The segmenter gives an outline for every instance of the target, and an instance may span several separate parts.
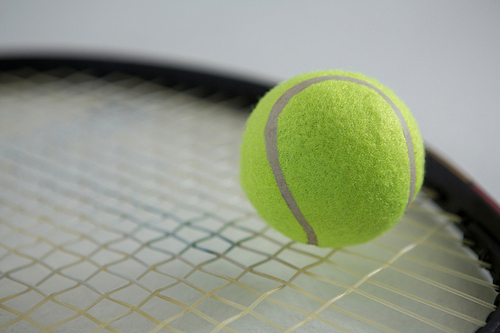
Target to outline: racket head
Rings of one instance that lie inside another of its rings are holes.
[[[85,59],[17,58],[0,60],[2,100],[2,229],[1,279],[5,292],[0,297],[0,307],[7,319],[0,326],[4,330],[47,331],[83,330],[140,331],[267,331],[393,331],[424,330],[493,332],[497,326],[496,297],[500,216],[498,207],[475,185],[435,154],[428,150],[425,190],[395,229],[383,237],[365,245],[343,249],[321,249],[292,242],[263,224],[238,189],[238,140],[250,107],[269,89],[270,85],[173,67]],[[463,307],[455,304],[465,299]]]

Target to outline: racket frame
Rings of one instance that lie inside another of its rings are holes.
[[[0,56],[0,73],[30,68],[37,71],[53,71],[64,68],[85,72],[98,78],[114,73],[119,73],[133,76],[146,80],[153,80],[157,83],[169,87],[181,87],[188,89],[195,87],[203,88],[204,94],[222,93],[229,98],[239,97],[242,106],[246,109],[257,102],[274,84],[267,82],[262,82],[241,78],[225,73],[215,73],[204,69],[184,67],[178,64],[166,63],[156,64],[104,57],[92,57],[65,55],[50,55],[30,56],[20,55]],[[435,193],[433,199],[444,211],[460,216],[461,222],[457,224],[464,234],[464,243],[477,253],[478,259],[490,264],[489,270],[495,285],[500,285],[500,207],[485,191],[437,153],[426,147],[426,162],[424,186]],[[500,332],[500,307],[488,316],[485,326],[477,330],[477,333],[487,333]],[[500,304],[500,292],[495,299],[495,307]]]

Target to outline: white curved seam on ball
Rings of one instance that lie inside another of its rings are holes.
[[[388,96],[375,86],[365,81],[351,77],[341,76],[322,76],[309,79],[299,83],[289,89],[279,97],[272,108],[265,127],[265,139],[267,158],[281,194],[290,210],[306,234],[309,244],[317,245],[317,236],[300,209],[287,184],[279,160],[279,154],[277,144],[277,125],[279,116],[292,97],[299,93],[306,88],[313,84],[329,80],[346,81],[364,85],[378,93],[391,107],[398,118],[404,134],[408,152],[410,168],[410,186],[407,206],[412,202],[416,184],[416,171],[414,149],[410,132],[407,124],[400,110]]]

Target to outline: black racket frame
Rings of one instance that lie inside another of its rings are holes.
[[[260,82],[239,78],[227,73],[217,73],[197,68],[190,68],[168,63],[147,63],[147,61],[118,59],[107,57],[93,57],[73,55],[10,55],[0,57],[0,73],[11,72],[27,73],[26,69],[32,69],[39,72],[48,72],[52,75],[68,75],[75,70],[100,78],[112,78],[111,74],[118,73],[133,76],[169,87],[191,91],[195,88],[197,93],[207,96],[221,93],[227,98],[238,98],[242,109],[248,110],[274,85],[269,82]],[[473,249],[478,255],[479,259],[490,264],[489,270],[495,285],[500,285],[500,207],[484,191],[434,151],[426,148],[426,165],[424,186],[435,194],[433,200],[446,211],[460,216],[462,221],[458,225],[464,233],[465,244]],[[488,316],[485,326],[477,330],[477,333],[487,333],[500,332],[500,307]],[[500,302],[500,289],[497,289],[498,294],[495,301],[497,307]],[[67,67],[68,71],[60,70]]]

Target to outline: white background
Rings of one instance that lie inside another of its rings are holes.
[[[36,53],[61,51],[83,54],[107,54],[200,66],[214,70],[223,70],[261,80],[275,82],[306,71],[335,68],[357,71],[376,78],[396,92],[412,110],[419,123],[426,142],[450,159],[500,201],[500,145],[500,1],[314,1],[183,1],[120,1],[86,0],[78,1],[58,0],[36,1],[0,0],[0,55],[30,51]]]

